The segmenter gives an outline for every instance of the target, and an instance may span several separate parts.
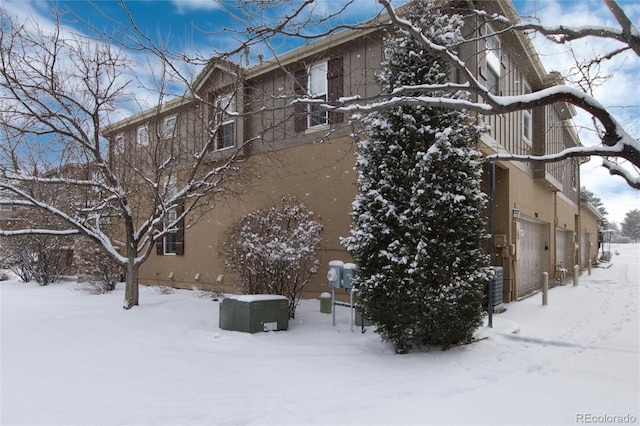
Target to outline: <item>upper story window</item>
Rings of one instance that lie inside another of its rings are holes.
[[[114,150],[116,153],[120,153],[124,152],[124,136],[123,134],[119,134],[115,136],[114,143]]]
[[[486,30],[485,44],[486,42],[486,67],[487,73],[486,77],[487,83],[487,87],[492,94],[496,95],[500,95],[501,60],[501,48],[500,41],[491,28],[487,25]]]
[[[300,102],[295,104],[294,127],[297,133],[311,128],[343,122],[343,114],[329,110],[321,104],[325,102],[329,103],[337,100],[344,95],[344,86],[343,61],[342,56],[317,63],[307,68],[295,72],[295,83],[294,90],[296,98],[304,98],[318,100],[318,103],[308,103]]]
[[[217,135],[215,143],[215,149],[219,150],[236,146],[235,145],[235,126],[236,100],[234,94],[227,94],[222,96],[218,96],[215,101],[215,118],[214,122],[217,127]]]
[[[530,109],[523,110],[522,126],[523,132],[523,136],[526,141],[531,142],[532,140],[532,110]],[[523,82],[523,94],[527,95],[531,93],[531,89],[526,82]]]
[[[138,127],[137,132],[137,143],[142,146],[147,146],[149,143],[149,133],[148,129],[146,125]]]
[[[310,67],[308,74],[308,94],[310,98],[320,101],[327,101],[327,61]],[[308,127],[310,127],[327,124],[328,120],[327,110],[319,103],[313,103],[308,105]]]
[[[163,129],[162,133],[164,138],[166,139],[170,138],[174,136],[175,129],[176,127],[177,117],[175,116],[165,117],[163,124]]]

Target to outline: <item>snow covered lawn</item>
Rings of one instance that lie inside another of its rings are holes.
[[[0,282],[1,326],[1,424],[177,424],[580,424],[599,420],[640,422],[639,321],[640,245],[619,245],[610,268],[595,268],[591,276],[582,275],[579,286],[556,287],[549,292],[549,306],[541,306],[541,295],[506,305],[507,311],[494,317],[494,329],[481,328],[477,334],[488,339],[455,349],[398,355],[369,328],[366,333],[350,332],[347,308],[339,307],[336,327],[331,327],[331,315],[320,314],[318,300],[302,301],[288,331],[253,334],[225,331],[218,329],[218,304],[194,291],[176,291],[168,295],[147,287],[141,288],[140,307],[122,311],[123,290],[105,295],[91,295],[77,290],[78,284],[64,283],[41,287],[34,283]]]

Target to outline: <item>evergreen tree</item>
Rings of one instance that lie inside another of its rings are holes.
[[[359,192],[353,204],[351,233],[343,242],[358,264],[355,277],[364,312],[373,322],[384,339],[393,343],[397,353],[406,353],[415,345],[438,345],[445,349],[455,344],[470,341],[482,321],[484,289],[490,277],[487,257],[480,248],[485,230],[482,215],[485,197],[479,189],[482,160],[475,147],[482,128],[475,125],[466,111],[418,106],[400,106],[369,114],[362,119],[364,138],[359,143],[357,163]],[[449,72],[448,64],[425,51],[409,34],[401,32],[387,39],[380,80],[385,91],[412,85],[445,83]],[[410,6],[407,16],[437,42],[454,43],[462,41],[460,16],[448,16],[435,8],[432,1],[415,1]],[[439,96],[451,96],[443,92]]]
[[[640,241],[640,210],[635,209],[626,213],[625,217],[622,223],[622,234],[630,239],[634,242]]]
[[[590,203],[594,207],[596,208],[603,217],[602,222],[602,227],[605,229],[609,228],[609,224],[606,218],[608,213],[601,199],[597,196],[591,191],[586,188],[587,187],[582,186],[580,195],[582,201]]]

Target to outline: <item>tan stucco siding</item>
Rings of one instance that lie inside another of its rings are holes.
[[[321,264],[320,270],[306,290],[306,296],[312,297],[328,289],[325,282],[328,261],[334,259],[349,261],[349,256],[340,244],[339,238],[348,235],[350,222],[350,207],[356,192],[354,144],[350,138],[340,138],[317,144],[301,145],[271,153],[256,155],[250,158],[246,167],[252,170],[253,176],[247,190],[240,194],[218,200],[215,207],[185,232],[185,256],[158,256],[153,254],[140,270],[141,282],[148,284],[159,284],[190,288],[203,288],[224,291],[231,291],[232,280],[219,253],[220,242],[227,227],[244,214],[276,204],[284,196],[290,194],[296,196],[312,210],[324,227],[323,240],[319,257]]]

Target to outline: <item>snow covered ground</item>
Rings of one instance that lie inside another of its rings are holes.
[[[520,302],[506,305],[507,311],[494,317],[494,329],[479,329],[478,336],[489,338],[444,352],[439,349],[399,356],[371,330],[350,332],[347,308],[339,307],[336,327],[331,326],[331,315],[320,314],[318,300],[303,301],[288,331],[253,334],[223,331],[218,328],[218,304],[196,291],[176,291],[167,295],[149,287],[141,288],[140,306],[128,311],[122,311],[123,290],[105,295],[91,295],[77,290],[78,284],[64,283],[41,287],[34,283],[0,282],[1,326],[1,424],[26,424],[177,424],[563,424],[640,422],[639,323],[640,245],[618,245],[610,269],[596,268],[590,277],[583,275],[578,288],[571,285],[551,289],[548,306],[542,306],[540,294]]]

